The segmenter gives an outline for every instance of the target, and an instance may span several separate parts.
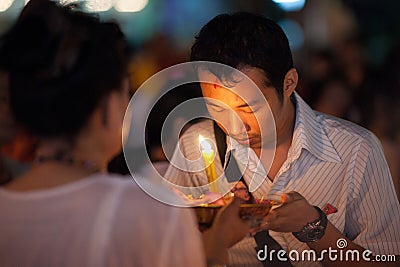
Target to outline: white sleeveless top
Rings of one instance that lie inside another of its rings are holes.
[[[155,200],[144,193],[130,177],[124,178],[118,175],[96,174],[76,182],[49,189],[26,192],[16,192],[0,188],[0,266],[139,266],[143,267],[188,266],[205,266],[205,259],[200,235],[193,215],[190,210],[168,206]],[[165,191],[165,195],[172,194],[163,188],[154,185],[157,190]]]

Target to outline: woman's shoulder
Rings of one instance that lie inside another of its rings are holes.
[[[139,176],[121,176],[109,175],[105,182],[109,184],[113,184],[114,191],[120,192],[120,196],[115,214],[118,219],[116,227],[120,229],[135,227],[137,229],[152,227],[152,231],[157,232],[161,236],[169,232],[174,232],[178,229],[188,228],[190,232],[194,231],[196,224],[194,213],[190,211],[190,208],[182,208],[183,202],[177,194],[163,185]]]
[[[179,196],[162,184],[142,176],[138,174],[130,175],[107,174],[98,176],[98,183],[107,187],[109,192],[111,190],[121,195],[122,206],[125,203],[129,203],[129,207],[135,207],[135,209],[141,209],[141,207],[146,206],[151,209],[155,209],[170,210],[176,207],[183,206],[183,202]]]

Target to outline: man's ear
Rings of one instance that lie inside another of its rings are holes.
[[[284,96],[289,97],[291,96],[297,86],[298,82],[298,74],[296,69],[294,68],[292,68],[286,73],[283,84],[283,92]]]

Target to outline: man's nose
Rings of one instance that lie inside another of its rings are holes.
[[[231,112],[229,116],[229,130],[230,134],[234,135],[238,135],[242,133],[246,132],[244,123],[237,113],[235,112]]]

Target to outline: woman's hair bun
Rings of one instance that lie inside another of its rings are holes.
[[[31,0],[24,9],[16,23],[2,39],[0,43],[0,56],[1,64],[5,70],[9,71],[11,104],[16,120],[34,134],[40,137],[53,137],[61,135],[72,135],[78,132],[87,120],[89,116],[104,97],[113,90],[120,88],[123,75],[125,75],[127,61],[125,39],[117,24],[100,22],[98,18],[67,7],[61,6],[50,0]]]

